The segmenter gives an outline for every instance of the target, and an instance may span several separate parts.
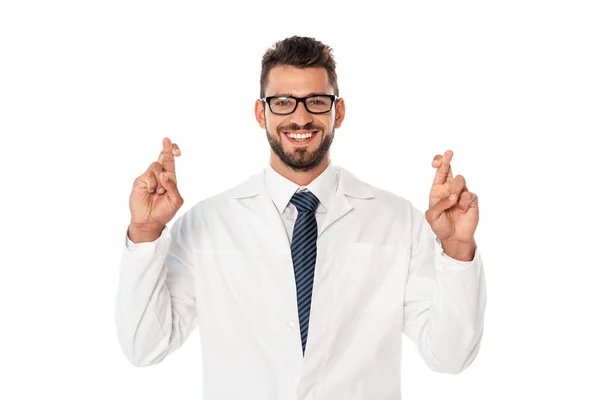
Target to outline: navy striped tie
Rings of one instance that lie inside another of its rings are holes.
[[[303,354],[304,355],[307,340],[315,266],[317,251],[317,246],[316,244],[318,232],[315,211],[319,202],[316,196],[306,190],[305,192],[298,192],[293,195],[290,201],[298,210],[298,215],[294,225],[291,247],[291,252],[296,282],[298,311]]]

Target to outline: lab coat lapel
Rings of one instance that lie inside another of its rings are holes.
[[[246,208],[245,215],[252,232],[255,232],[255,238],[260,239],[262,244],[268,248],[270,252],[275,254],[290,255],[290,245],[286,230],[278,210],[277,209],[266,189],[264,178],[264,171],[263,171],[248,179],[248,180],[232,190],[231,195],[237,199],[242,207]]]
[[[350,202],[344,194],[340,193],[335,193],[332,197],[330,201],[329,208],[325,216],[324,222],[320,227],[319,232],[319,236],[321,236],[327,228],[350,212],[354,208]]]
[[[368,185],[357,178],[344,168],[336,167],[339,176],[338,183],[335,193],[331,198],[324,222],[319,231],[319,236],[323,234],[325,230],[335,222],[339,220],[351,212],[354,208],[350,199],[352,198],[363,199],[369,199],[374,197],[373,193]]]

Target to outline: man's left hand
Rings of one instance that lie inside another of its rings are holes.
[[[474,235],[479,219],[479,211],[477,195],[467,189],[465,178],[461,175],[453,176],[450,164],[453,154],[452,150],[447,150],[443,156],[437,155],[433,158],[432,167],[437,168],[429,199],[429,209],[425,212],[425,216],[434,233],[440,240],[445,253],[451,257],[467,261],[472,259],[476,247]]]

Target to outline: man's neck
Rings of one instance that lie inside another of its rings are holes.
[[[284,177],[300,186],[306,186],[321,174],[327,167],[329,163],[329,158],[328,153],[323,159],[319,165],[307,171],[297,171],[291,168],[282,162],[277,155],[271,153],[271,160],[270,164],[275,171]]]

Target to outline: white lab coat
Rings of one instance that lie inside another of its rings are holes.
[[[469,366],[478,352],[482,334],[486,294],[482,261],[477,248],[473,262],[464,262],[451,259],[443,253],[422,213],[405,199],[362,182],[343,168],[334,167],[340,181],[319,230],[312,303],[306,354],[303,359],[299,328],[295,281],[288,237],[278,211],[266,190],[263,171],[234,188],[198,203],[174,222],[171,230],[165,229],[155,242],[129,245],[123,250],[115,312],[119,340],[126,357],[136,366],[155,365],[180,346],[198,325],[202,348],[204,400],[399,400],[402,332],[414,342],[427,365],[434,371],[457,373]]]

